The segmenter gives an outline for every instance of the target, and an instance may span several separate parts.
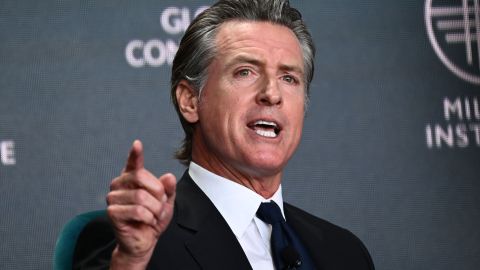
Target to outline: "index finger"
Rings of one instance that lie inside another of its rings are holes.
[[[145,168],[144,167],[144,161],[143,146],[140,140],[135,140],[132,145],[127,161],[124,171],[129,172],[137,170]]]

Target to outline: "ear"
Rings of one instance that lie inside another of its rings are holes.
[[[194,123],[198,121],[199,117],[198,116],[198,97],[195,90],[191,86],[185,79],[179,82],[176,88],[176,97],[179,109],[185,120],[190,123]]]

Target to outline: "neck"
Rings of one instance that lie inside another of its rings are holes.
[[[192,157],[192,161],[207,170],[224,178],[244,186],[252,190],[266,199],[270,199],[278,189],[281,182],[281,172],[274,175],[258,175],[254,172],[248,172],[248,170],[241,170],[234,167],[221,160],[214,158],[204,159],[206,158],[196,158],[194,154]]]

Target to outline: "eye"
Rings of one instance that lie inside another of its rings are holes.
[[[251,70],[247,69],[242,69],[240,70],[235,74],[239,77],[245,77],[243,78],[250,76],[252,72]]]
[[[298,82],[298,81],[294,76],[290,75],[284,75],[282,78],[282,80],[288,83],[289,84],[297,84]]]
[[[239,86],[245,87],[250,86],[258,79],[260,75],[258,71],[253,67],[249,65],[241,65],[232,70],[231,76],[232,82],[236,83],[238,87]]]

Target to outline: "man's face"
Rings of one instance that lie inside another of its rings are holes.
[[[303,125],[305,96],[304,68],[302,54],[299,43],[293,32],[286,27],[265,22],[251,22],[233,21],[222,24],[216,37],[217,53],[208,70],[208,79],[202,91],[198,107],[198,120],[194,134],[193,161],[200,162],[214,172],[223,175],[226,170],[231,174],[256,178],[281,176],[281,172],[297,147],[300,140]]]

